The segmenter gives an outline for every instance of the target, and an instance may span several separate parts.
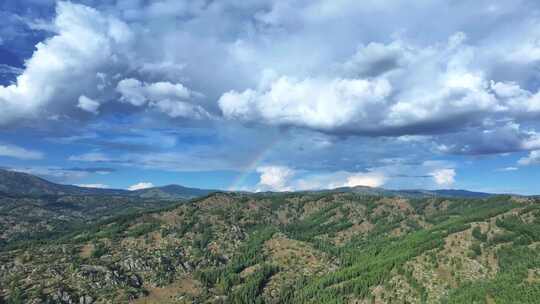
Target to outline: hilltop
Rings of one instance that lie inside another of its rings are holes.
[[[81,187],[73,185],[65,185],[51,182],[37,176],[21,172],[0,169],[0,191],[4,196],[29,197],[52,196],[64,196],[68,195],[75,196],[120,196],[141,198],[162,199],[189,199],[206,195],[217,190],[192,188],[176,185],[171,185],[160,187],[155,187],[131,191],[120,189],[110,189]]]
[[[0,247],[10,242],[31,239],[48,239],[56,234],[62,234],[76,226],[88,225],[117,216],[162,208],[197,197],[206,195],[215,191],[173,185],[162,187],[157,187],[132,191],[117,189],[102,189],[81,187],[54,183],[30,174],[5,170],[0,169]]]

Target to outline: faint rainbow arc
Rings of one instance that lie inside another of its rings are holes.
[[[240,190],[238,188],[243,185],[248,177],[252,172],[256,170],[256,169],[272,150],[276,146],[280,139],[279,135],[275,137],[260,149],[248,163],[248,164],[241,172],[233,181],[228,188],[229,192],[230,191]]]

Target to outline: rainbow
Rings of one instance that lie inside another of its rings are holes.
[[[276,135],[273,139],[268,142],[268,144],[262,146],[262,148],[258,150],[250,160],[246,166],[233,181],[228,188],[229,191],[239,190],[240,187],[244,185],[246,181],[250,174],[256,170],[276,145],[281,137]]]

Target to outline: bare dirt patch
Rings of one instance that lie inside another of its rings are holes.
[[[341,245],[346,243],[350,241],[354,237],[358,235],[363,235],[367,233],[373,229],[374,225],[368,221],[364,221],[359,224],[354,224],[347,229],[337,232],[335,237],[329,240],[336,245]]]
[[[82,246],[80,252],[80,257],[84,258],[88,258],[91,257],[92,253],[94,249],[94,245],[89,243]]]
[[[201,283],[195,280],[190,277],[185,277],[168,286],[161,288],[153,287],[149,287],[145,288],[150,292],[148,296],[134,300],[130,303],[137,304],[156,304],[161,303],[165,304],[170,303],[191,303],[189,300],[189,296],[195,296],[200,294],[201,290]]]

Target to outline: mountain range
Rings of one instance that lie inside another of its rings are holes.
[[[155,187],[131,191],[119,189],[110,189],[81,187],[73,185],[66,185],[54,183],[33,175],[25,173],[0,169],[0,193],[13,196],[29,196],[33,197],[44,196],[64,196],[68,195],[73,196],[97,196],[101,195],[112,196],[120,196],[153,199],[189,199],[206,195],[217,190],[210,190],[184,187],[177,185],[171,185],[160,187]]]
[[[54,183],[33,175],[21,172],[0,169],[0,193],[13,196],[42,196],[46,195],[61,196],[69,195],[73,196],[96,195],[119,196],[152,199],[191,199],[207,195],[214,192],[222,192],[219,190],[214,190],[184,187],[180,185],[170,185],[143,189],[132,191],[120,189],[110,189],[82,187],[71,185],[66,185]],[[333,189],[310,191],[305,192],[343,192],[362,193],[368,195],[399,196],[412,198],[435,197],[486,198],[495,194],[462,190],[454,190],[450,189],[442,190],[394,190],[362,186],[344,187]]]
[[[47,239],[55,235],[60,235],[74,226],[89,225],[118,216],[137,213],[164,208],[187,202],[191,199],[198,198],[223,191],[183,187],[179,185],[171,185],[130,191],[121,189],[110,189],[92,188],[58,184],[27,173],[0,169],[0,245],[34,238]],[[359,186],[353,187],[324,190],[297,192],[312,195],[325,195],[337,193],[348,193],[369,196],[412,198],[416,199],[442,197],[455,198],[489,198],[492,194],[457,190],[393,190]],[[272,197],[280,193],[266,192],[252,195]],[[250,195],[249,191],[242,194]]]

